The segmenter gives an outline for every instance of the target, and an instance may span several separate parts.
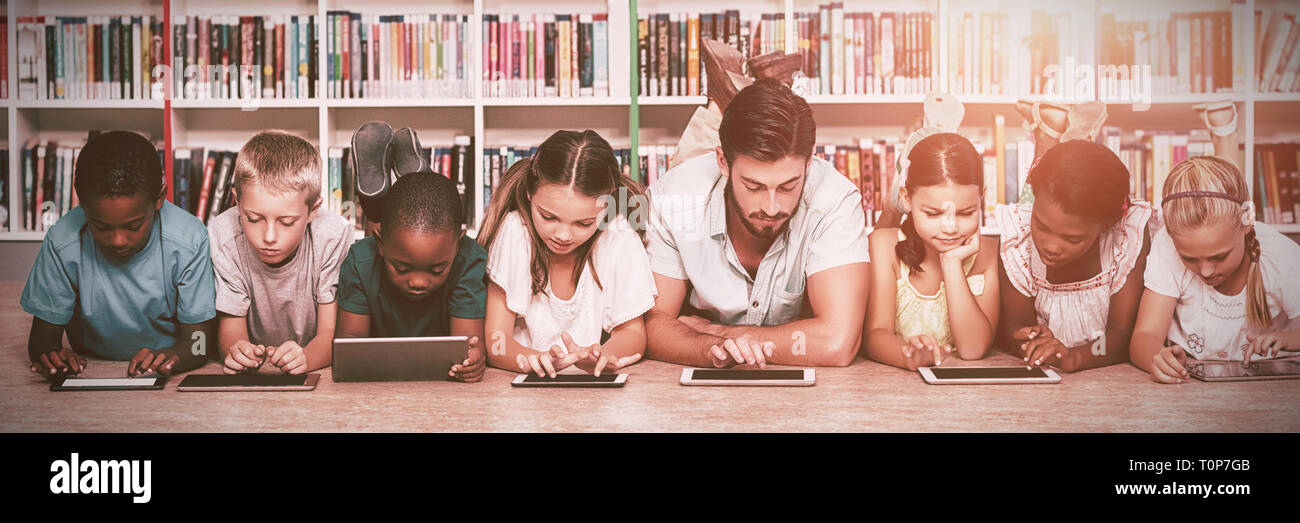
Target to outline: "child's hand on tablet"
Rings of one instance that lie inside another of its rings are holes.
[[[31,371],[47,378],[58,378],[80,374],[86,367],[86,360],[69,348],[64,347],[59,350],[45,352],[31,362]]]
[[[305,372],[307,363],[307,358],[303,348],[294,341],[286,341],[279,346],[266,349],[265,362],[270,363],[282,371],[287,374],[301,374]]]
[[[943,360],[953,352],[954,348],[950,345],[939,345],[934,337],[926,334],[920,334],[913,337],[900,347],[908,369],[914,371],[922,367],[939,365]]]
[[[466,360],[451,367],[449,374],[456,380],[468,383],[478,382],[482,379],[486,365],[485,353],[480,338],[476,336],[468,338],[469,347]]]
[[[595,346],[588,354],[587,358],[574,365],[598,377],[605,371],[616,373],[628,366],[640,360],[643,355],[639,353],[620,358],[617,358],[602,351],[599,346]]]
[[[128,362],[127,377],[134,377],[140,375],[156,374],[169,375],[174,367],[180,360],[179,355],[163,350],[156,350],[148,348],[143,348]]]
[[[1024,341],[1019,347],[1024,357],[1023,359],[1026,365],[1056,364],[1068,354],[1068,348],[1056,338],[1050,329],[1045,325],[1037,325],[1020,329],[1013,333],[1013,338]]]
[[[722,345],[715,345],[711,346],[708,353],[712,364],[715,368],[725,368],[737,365],[756,365],[760,368],[765,368],[767,358],[771,357],[775,349],[775,343],[766,341],[761,342],[747,334],[735,339],[726,339]]]
[[[233,374],[256,371],[265,363],[266,348],[261,345],[256,345],[246,340],[240,340],[235,343],[227,350],[227,354],[223,362],[224,366],[223,370],[224,374]]]
[[[1182,347],[1175,345],[1170,345],[1162,348],[1153,358],[1151,369],[1151,376],[1156,382],[1174,384],[1183,382],[1188,376],[1186,368],[1186,355]]]
[[[1300,331],[1275,331],[1261,334],[1246,334],[1248,344],[1244,351],[1243,358],[1243,365],[1249,365],[1252,355],[1256,354],[1266,357],[1275,357],[1281,350],[1295,350],[1300,348]]]
[[[551,347],[548,352],[537,352],[526,355],[521,354],[517,356],[516,363],[524,373],[534,373],[539,377],[555,377],[556,373],[570,366],[587,357],[586,352],[577,352],[571,351],[566,353],[559,345]],[[567,338],[569,334],[565,333],[561,336]]]

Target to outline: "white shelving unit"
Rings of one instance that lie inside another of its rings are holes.
[[[253,111],[246,100],[172,100],[169,108],[161,101],[53,101],[17,100],[16,24],[19,16],[46,15],[150,14],[162,17],[166,9],[171,16],[206,14],[268,15],[315,14],[319,25],[329,11],[342,9],[381,14],[469,14],[473,70],[482,71],[481,15],[496,13],[605,13],[611,1],[620,7],[623,0],[382,0],[371,5],[334,0],[110,0],[96,3],[73,0],[9,0],[3,4],[9,20],[9,81],[12,98],[0,102],[8,116],[2,132],[11,152],[8,208],[14,210],[19,200],[21,148],[31,139],[84,140],[87,129],[127,127],[159,140],[170,131],[172,148],[196,146],[236,149],[255,131],[275,127],[301,134],[321,149],[323,161],[328,148],[347,145],[355,128],[368,120],[387,120],[396,127],[412,126],[426,145],[450,144],[456,134],[475,136],[475,217],[482,217],[481,175],[484,146],[535,145],[557,128],[594,129],[617,147],[629,147],[634,136],[639,144],[675,144],[694,108],[707,102],[704,97],[649,97],[539,98],[423,98],[258,100]],[[1155,96],[1151,113],[1134,112],[1117,103],[1112,109],[1112,122],[1119,126],[1197,129],[1204,126],[1190,109],[1192,104],[1228,99],[1239,103],[1247,173],[1253,173],[1254,142],[1300,139],[1300,93],[1254,93],[1254,74],[1250,74],[1246,93]],[[810,95],[817,119],[820,143],[844,143],[858,137],[902,138],[902,130],[920,116],[923,95],[856,96]],[[718,11],[731,8],[749,12],[783,12],[790,21],[796,12],[816,11],[818,0],[729,0],[705,6],[689,0],[627,0],[628,18],[634,28],[637,13]],[[1008,140],[1024,138],[1013,104],[1019,97],[1007,95],[958,95],[968,108],[961,133],[990,142],[993,114],[1006,115]],[[846,0],[845,11],[932,11],[937,12],[940,78],[946,78],[948,51],[946,29],[949,10],[972,4],[963,0]],[[609,57],[631,61],[631,42],[611,37]],[[0,232],[0,241],[40,241],[43,232]],[[1097,46],[1098,34],[1089,15],[1074,30]],[[1004,0],[981,9],[1028,8],[1038,5],[1024,0]],[[1065,8],[1096,14],[1096,2],[1070,0]],[[1248,0],[1249,8],[1285,6],[1284,1]],[[787,49],[795,48],[795,24],[786,24]],[[1227,7],[1229,0],[1201,0],[1191,8],[1202,5]],[[482,93],[482,75],[474,74],[473,93]],[[1300,235],[1300,225],[1279,226],[1279,230]],[[323,64],[326,50],[321,46],[317,59]],[[611,82],[634,82],[633,78],[611,78]]]

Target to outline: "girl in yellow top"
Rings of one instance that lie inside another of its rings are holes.
[[[967,139],[953,133],[938,133],[920,140],[908,153],[899,184],[899,210],[906,215],[900,229],[884,228],[875,230],[869,238],[873,272],[864,341],[869,359],[911,370],[940,363],[948,355],[954,352],[963,359],[982,359],[993,340],[998,311],[997,240],[981,238],[978,230],[984,195],[982,158]]]

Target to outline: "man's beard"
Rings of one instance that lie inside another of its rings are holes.
[[[777,219],[783,219],[780,225],[776,226],[766,227],[758,226],[750,221],[750,216],[746,216],[742,214],[742,210],[732,191],[731,183],[730,179],[724,189],[724,195],[728,207],[733,210],[740,219],[741,224],[750,235],[765,240],[770,240],[784,232],[788,225],[791,214],[784,213],[772,218]]]

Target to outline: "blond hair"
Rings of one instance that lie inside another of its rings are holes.
[[[233,186],[237,192],[246,183],[259,184],[272,192],[280,194],[308,190],[306,203],[310,208],[320,199],[321,177],[321,162],[317,148],[303,138],[287,132],[278,130],[270,130],[257,133],[243,145],[237,156],[234,172]]]
[[[1233,163],[1215,156],[1196,156],[1188,159],[1174,166],[1164,183],[1162,194],[1166,199],[1162,204],[1163,221],[1170,234],[1184,234],[1201,227],[1231,225],[1249,228],[1245,235],[1246,255],[1251,259],[1246,289],[1246,310],[1249,327],[1259,329],[1268,328],[1271,318],[1259,263],[1260,249],[1254,228],[1243,223],[1243,215],[1250,200],[1249,190],[1245,179]],[[1212,195],[1199,194],[1171,199],[1168,197],[1179,193],[1212,193]]]

